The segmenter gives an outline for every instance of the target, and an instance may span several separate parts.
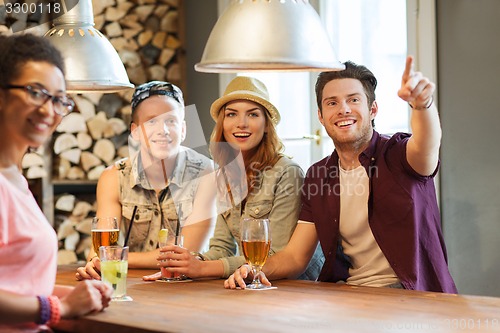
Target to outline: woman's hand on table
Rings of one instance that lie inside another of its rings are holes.
[[[250,265],[244,264],[235,271],[229,278],[224,281],[224,287],[227,289],[236,289],[238,288],[245,289],[247,284],[253,280],[253,275],[252,270]],[[270,282],[261,270],[260,277],[261,283],[265,285],[271,286]]]
[[[161,271],[155,273],[154,274],[148,275],[146,275],[141,278],[145,281],[155,281],[161,278]]]
[[[91,281],[87,280],[77,284],[73,290],[68,294],[61,298],[61,316],[64,318],[72,318],[87,314],[89,313],[101,311],[108,307],[111,300],[113,289],[109,286],[100,281]]]

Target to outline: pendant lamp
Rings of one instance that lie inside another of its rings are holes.
[[[200,72],[219,73],[262,71],[327,71],[344,69],[344,65],[337,60],[330,42],[317,13],[307,0],[234,0],[218,19],[208,39],[200,62],[195,65],[195,70]]]
[[[43,36],[52,42],[61,52],[65,61],[66,69],[67,91],[71,93],[101,92],[108,93],[129,89],[134,87],[129,81],[125,68],[117,52],[108,40],[101,32],[94,28],[94,19],[92,5],[92,0],[80,0],[73,8],[53,21],[53,27]]]

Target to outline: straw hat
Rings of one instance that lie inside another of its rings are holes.
[[[248,100],[259,104],[267,110],[274,125],[278,124],[281,118],[277,109],[269,100],[269,95],[266,86],[259,80],[255,78],[242,76],[236,76],[228,85],[223,96],[213,102],[210,109],[210,113],[215,122],[222,107],[229,102],[237,100]]]

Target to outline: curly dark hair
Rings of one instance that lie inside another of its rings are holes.
[[[64,66],[64,61],[62,56],[58,49],[54,46],[46,39],[42,37],[29,34],[23,34],[21,35],[9,35],[11,36],[0,35],[0,84],[7,84],[18,77],[21,71],[21,67],[29,61],[46,62],[55,66],[61,70],[63,74],[65,73]]]

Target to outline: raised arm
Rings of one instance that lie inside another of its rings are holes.
[[[432,82],[420,72],[415,72],[413,68],[413,57],[409,56],[406,61],[406,66],[402,78],[401,88],[398,92],[399,97],[410,104],[412,109],[411,120],[412,135],[407,144],[407,160],[410,165],[415,171],[424,176],[431,175],[435,170],[438,164],[440,143],[442,134],[439,117],[436,105],[433,99],[433,95],[435,91],[435,84]]]

